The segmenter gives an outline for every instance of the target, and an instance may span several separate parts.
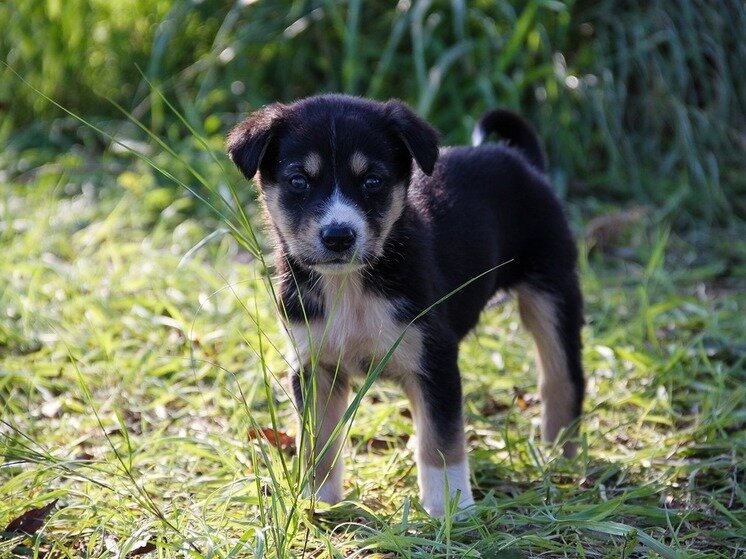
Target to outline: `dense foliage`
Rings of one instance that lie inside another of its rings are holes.
[[[738,197],[746,191],[742,164],[746,123],[746,83],[740,75],[746,63],[746,17],[743,3],[737,0],[575,1],[400,0],[398,4],[333,0],[217,1],[129,0],[115,3],[101,0],[40,1],[0,4],[0,56],[10,67],[0,67],[0,103],[5,114],[0,133],[18,149],[53,143],[66,147],[73,141],[96,145],[87,132],[55,122],[65,115],[29,84],[74,113],[113,126],[124,118],[119,106],[174,144],[191,133],[152,90],[159,87],[197,131],[208,137],[222,135],[240,114],[273,100],[289,100],[322,91],[342,91],[379,98],[400,97],[411,103],[440,129],[449,143],[465,142],[474,119],[489,106],[502,105],[521,110],[534,120],[548,148],[556,184],[565,192],[662,204],[672,213],[683,207],[698,215],[725,217],[746,211]]]

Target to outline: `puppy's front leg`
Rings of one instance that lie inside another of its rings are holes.
[[[334,432],[342,418],[347,406],[349,394],[349,388],[346,378],[338,371],[330,371],[318,366],[312,374],[302,376],[293,372],[292,379],[294,395],[299,414],[298,448],[303,447],[306,469],[309,476],[309,489],[319,500],[332,504],[339,502],[343,497],[342,483],[344,466],[341,451],[344,440],[343,427],[339,429],[335,437]]]
[[[430,348],[423,360],[423,370],[409,379],[404,387],[411,404],[416,434],[416,457],[421,501],[426,511],[432,516],[442,517],[445,512],[447,491],[453,499],[458,495],[458,505],[461,510],[474,504],[469,481],[469,469],[465,445],[461,384],[457,363],[457,348]]]

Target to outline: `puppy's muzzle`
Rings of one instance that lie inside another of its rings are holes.
[[[338,253],[342,253],[352,247],[356,240],[357,235],[354,229],[348,225],[344,224],[331,224],[321,228],[320,233],[320,237],[323,244],[327,249]]]

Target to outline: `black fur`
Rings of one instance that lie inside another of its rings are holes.
[[[480,118],[475,127],[472,139],[474,146],[480,146],[491,134],[495,134],[520,150],[529,162],[544,173],[546,165],[545,159],[535,131],[527,121],[512,112],[502,109],[495,109],[488,112]]]
[[[364,213],[374,235],[382,234],[381,216],[390,208],[397,184],[406,184],[406,204],[387,237],[381,253],[361,256],[363,289],[396,303],[396,319],[404,325],[450,293],[446,300],[418,319],[417,324],[425,336],[420,371],[413,372],[412,380],[419,383],[439,447],[447,452],[451,440],[462,440],[461,382],[457,365],[458,343],[476,324],[484,307],[497,291],[526,285],[555,303],[557,328],[572,385],[575,418],[581,414],[584,384],[581,362],[582,299],[576,275],[576,248],[560,203],[543,173],[545,162],[535,133],[523,119],[506,111],[490,111],[478,124],[478,137],[498,133],[510,142],[471,147],[438,148],[438,133],[399,101],[380,103],[339,95],[327,95],[302,100],[290,105],[273,104],[259,111],[231,131],[227,146],[232,159],[248,179],[258,172],[263,193],[278,200],[286,226],[293,232],[321,211],[335,188]],[[320,291],[319,255],[293,254],[278,228],[280,299],[288,321],[301,321],[324,317],[327,312]],[[360,179],[343,164],[358,150],[372,162],[370,171],[381,177],[387,188],[369,195],[360,186]],[[289,186],[298,170],[290,162],[302,160],[311,149],[319,153],[324,164],[318,176],[310,177],[308,189],[296,191]],[[293,386],[299,400],[301,392],[297,374]]]

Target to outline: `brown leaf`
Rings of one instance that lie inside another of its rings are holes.
[[[401,434],[393,439],[386,439],[375,437],[372,438],[367,441],[367,451],[373,453],[377,451],[387,451],[398,446],[405,447],[409,439],[409,435],[405,434]]]
[[[490,417],[496,415],[501,412],[508,410],[510,406],[493,398],[492,396],[488,396],[486,402],[481,406],[480,410],[480,414],[485,417]]]
[[[643,206],[636,206],[626,210],[621,210],[599,216],[591,220],[586,226],[585,237],[590,246],[597,246],[603,250],[607,250],[621,242],[623,236],[647,214],[649,209]]]
[[[81,449],[77,455],[76,453],[75,459],[77,460],[86,461],[90,461],[94,459],[94,455],[89,452],[89,451],[85,449]]]
[[[128,558],[132,557],[136,557],[156,550],[156,546],[153,542],[149,541],[131,551],[127,555]]]
[[[250,428],[248,431],[248,440],[256,440],[260,438],[263,438],[273,446],[283,451],[294,452],[295,450],[295,442],[293,438],[284,431],[276,431],[270,427],[259,428],[261,429]]]
[[[18,517],[10,522],[3,532],[14,534],[13,533],[33,535],[43,526],[45,520],[57,504],[58,499],[56,499],[43,507],[28,510]]]
[[[516,397],[516,403],[519,409],[519,410],[524,411],[529,407],[524,397],[524,394],[517,394]]]
[[[526,411],[530,407],[537,404],[539,400],[536,394],[528,393],[517,387],[514,387],[514,395],[516,404],[520,411]]]

